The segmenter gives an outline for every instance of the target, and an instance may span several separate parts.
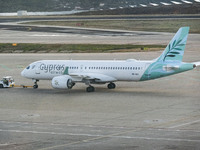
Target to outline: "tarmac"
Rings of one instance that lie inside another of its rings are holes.
[[[0,89],[0,149],[23,149],[37,149],[46,150],[57,149],[62,150],[79,149],[83,150],[94,149],[105,150],[112,149],[119,150],[124,149],[128,150],[137,149],[141,150],[146,149],[173,149],[177,150],[199,149],[200,145],[200,83],[200,72],[198,69],[169,77],[145,82],[117,82],[117,88],[113,90],[106,89],[106,85],[96,85],[96,91],[88,94],[85,90],[86,86],[83,84],[78,84],[71,90],[58,90],[51,88],[51,81],[39,81],[39,89],[25,88],[18,88]],[[139,53],[77,54],[0,54],[0,76],[11,75],[14,77],[16,84],[33,85],[32,81],[21,77],[20,73],[25,66],[34,61],[42,59],[124,59],[132,58],[147,59],[156,58],[162,51],[157,52]],[[193,51],[189,51],[184,56],[185,60],[189,62],[198,60],[200,53]]]
[[[83,84],[78,84],[71,90],[56,90],[51,87],[51,81],[39,81],[39,89],[25,88],[16,88],[0,89],[0,149],[9,150],[17,149],[24,150],[30,149],[45,150],[120,150],[144,150],[148,149],[161,150],[198,150],[200,146],[200,70],[197,69],[169,77],[143,82],[116,82],[116,89],[112,90],[107,89],[105,85],[95,85],[96,91],[88,94],[85,90],[86,86]],[[119,60],[133,58],[141,60],[150,60],[159,56],[163,51],[157,51],[155,52],[119,53],[84,54],[0,54],[0,77],[8,75],[12,75],[15,80],[16,84],[33,85],[33,82],[20,76],[20,73],[26,66],[34,61],[46,59],[71,59],[75,60],[96,59],[100,60],[119,59]],[[100,42],[110,43],[114,42],[151,43],[168,43],[174,34],[168,33],[161,33],[151,34],[147,33],[145,36],[135,35],[134,37],[126,36],[104,36]],[[61,33],[29,32],[0,29],[1,34],[0,39],[0,43],[4,42],[10,38],[12,43],[21,40],[36,42],[40,40],[55,40],[59,42],[59,36],[48,36],[51,34],[61,34]],[[199,34],[190,34],[188,40],[184,57],[184,61],[189,62],[193,62],[200,61],[199,42]],[[36,34],[42,34],[47,36],[32,39],[27,37]],[[65,42],[77,41],[72,37],[78,34],[62,33],[69,37],[71,37],[71,41]],[[97,35],[88,35],[96,43],[100,37]],[[86,38],[89,42],[89,38],[80,37],[84,43]]]

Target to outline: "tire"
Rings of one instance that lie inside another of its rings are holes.
[[[115,89],[116,87],[116,86],[113,82],[112,84],[112,89]]]
[[[109,88],[107,89],[112,89],[112,85],[110,84],[109,83],[107,87]]]
[[[38,88],[38,85],[34,85],[33,88],[36,89]]]
[[[109,83],[107,87],[109,88],[107,89],[115,89],[116,85],[113,83]]]
[[[0,83],[0,88],[4,88],[5,87],[1,84]]]
[[[96,89],[92,86],[90,86],[86,88],[86,91],[89,92],[94,92],[95,90]]]

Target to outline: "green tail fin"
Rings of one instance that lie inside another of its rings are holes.
[[[182,62],[183,54],[184,56],[184,51],[188,35],[189,31],[189,27],[181,27],[177,32],[173,38],[165,49],[161,56],[156,60],[159,61],[163,61],[161,62],[170,61],[177,61]]]

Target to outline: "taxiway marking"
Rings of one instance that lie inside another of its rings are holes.
[[[2,64],[0,64],[0,66],[4,69],[8,71],[12,70],[12,69]]]
[[[196,120],[191,122],[190,122],[177,125],[169,127],[170,128],[175,128],[184,126],[193,124],[194,123],[200,122],[200,120]]]

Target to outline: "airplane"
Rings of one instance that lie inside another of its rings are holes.
[[[133,59],[121,60],[83,60],[43,60],[34,62],[29,65],[21,73],[22,76],[29,79],[32,79],[34,83],[33,88],[35,89],[39,88],[37,82],[40,80],[51,80],[52,87],[58,89],[72,89],[75,84],[80,82],[84,83],[88,86],[86,89],[87,92],[94,92],[95,88],[91,84],[104,84],[108,83],[108,89],[114,89],[116,86],[114,82],[121,81],[145,81],[159,78],[164,77],[191,70],[199,66],[200,66],[200,62],[186,63],[182,61],[183,56],[189,31],[189,27],[181,27],[167,46],[161,55],[157,58],[153,60],[146,61],[141,61]]]

